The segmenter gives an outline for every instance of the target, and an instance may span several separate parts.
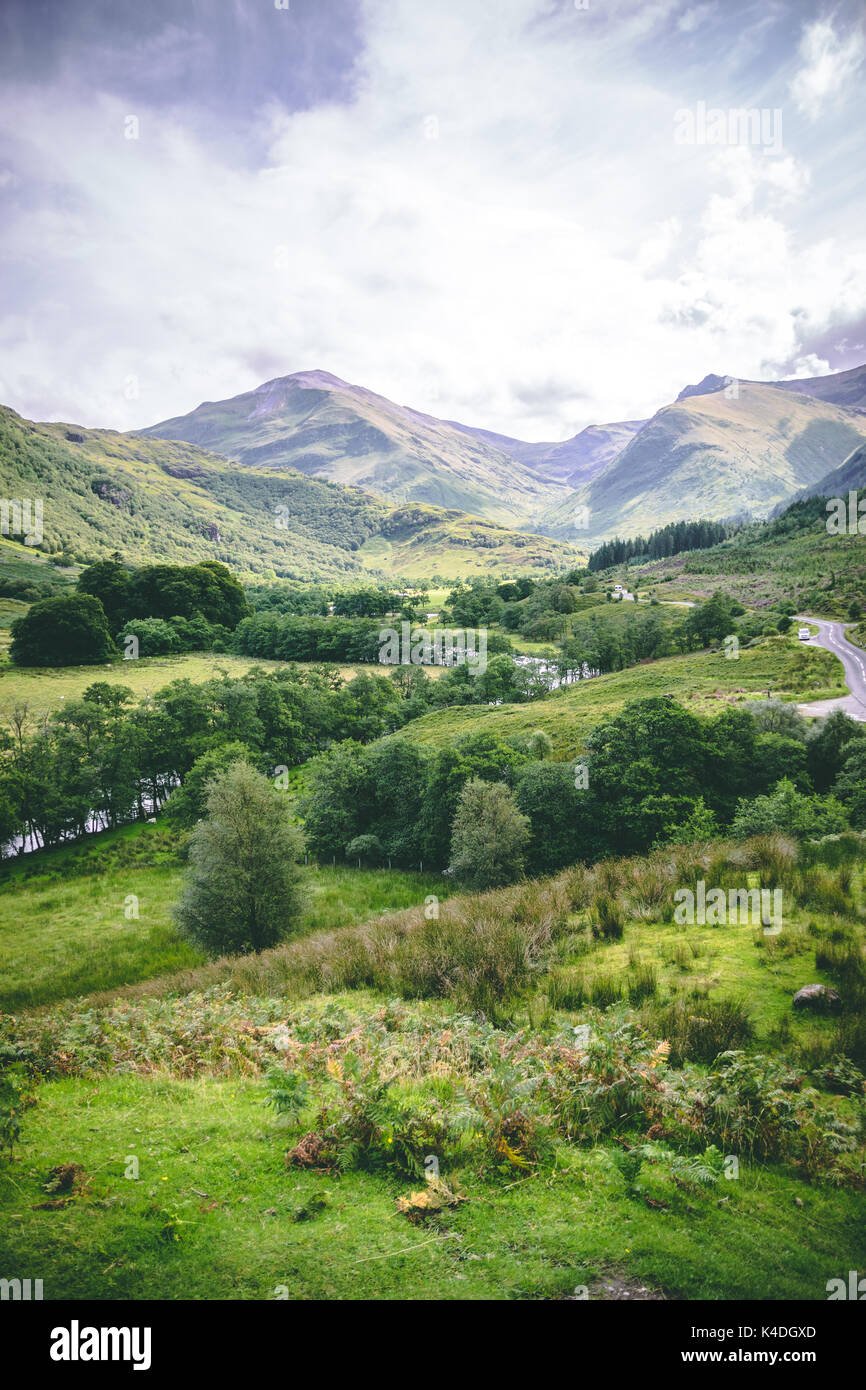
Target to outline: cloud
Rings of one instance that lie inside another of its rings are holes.
[[[6,87],[18,134],[1,159],[20,183],[0,190],[8,314],[0,329],[0,399],[30,416],[136,428],[293,371],[321,368],[421,410],[525,438],[565,438],[592,421],[643,417],[710,370],[757,377],[810,351],[825,331],[837,343],[866,311],[863,238],[840,199],[856,197],[815,149],[772,157],[750,148],[678,147],[671,114],[687,100],[742,106],[741,92],[717,79],[740,41],[736,25],[677,72],[669,57],[679,4],[611,5],[583,11],[548,0],[443,0],[365,0],[363,42],[352,58],[353,83],[300,106],[271,92],[253,107],[221,113],[195,94],[132,105],[120,91],[95,89],[62,64],[49,88],[23,79]],[[304,49],[304,91],[320,88],[313,45]],[[124,119],[132,109],[140,118],[139,139],[125,139]],[[262,35],[242,59],[249,83]]]
[[[862,33],[855,29],[846,37],[840,37],[828,18],[806,26],[798,49],[802,64],[790,83],[790,90],[799,111],[810,120],[815,121],[821,116],[829,98],[840,100],[848,83],[858,72],[863,62],[866,47]]]

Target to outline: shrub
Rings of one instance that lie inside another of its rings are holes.
[[[592,932],[595,937],[607,940],[619,939],[623,936],[624,928],[624,914],[617,900],[606,894],[601,894],[595,901],[592,922]]]
[[[670,1042],[670,1061],[672,1066],[681,1066],[686,1062],[712,1062],[721,1054],[746,1045],[754,1037],[754,1027],[743,1003],[734,999],[711,1001],[707,999],[693,997],[688,1000],[678,1000],[663,1009],[653,1009],[646,1015],[647,1026]]]
[[[381,864],[384,852],[381,842],[375,834],[361,834],[350,841],[346,847],[346,857],[349,861],[353,859],[368,865]]]
[[[181,933],[212,954],[258,951],[276,944],[291,932],[301,908],[299,859],[303,843],[288,803],[268,779],[240,760],[212,781],[207,799],[207,818],[193,830],[190,840],[189,867],[184,895],[175,912]]]

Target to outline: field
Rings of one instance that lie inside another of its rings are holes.
[[[203,957],[178,936],[172,925],[172,909],[181,893],[182,866],[176,854],[176,838],[158,826],[142,825],[104,833],[83,844],[40,853],[4,866],[0,904],[0,1010],[13,1011],[96,990],[102,990],[199,965]],[[332,930],[379,913],[416,905],[433,891],[444,900],[450,891],[448,880],[436,875],[327,865],[306,871],[308,903],[299,926],[300,933]]]
[[[8,713],[15,705],[25,703],[36,714],[59,708],[65,700],[80,697],[89,686],[99,681],[126,686],[139,698],[154,693],[175,680],[187,679],[196,685],[222,675],[237,678],[256,667],[268,671],[286,666],[285,662],[225,654],[190,653],[176,656],[154,657],[96,665],[55,668],[26,668],[0,664],[0,715]],[[362,672],[387,676],[389,667],[359,663],[352,666],[337,666],[344,680],[350,680],[355,673]],[[443,668],[430,668],[428,674],[435,679]],[[311,663],[295,663],[301,667],[309,667]]]
[[[823,649],[799,647],[794,637],[763,638],[753,646],[741,648],[738,660],[728,660],[722,652],[703,652],[672,657],[579,682],[528,704],[458,707],[434,712],[409,723],[399,734],[423,745],[440,746],[467,732],[491,731],[506,737],[523,735],[542,727],[551,739],[557,759],[578,753],[583,737],[600,721],[617,713],[628,701],[670,693],[698,713],[712,713],[727,703],[765,697],[769,689],[775,698],[818,700],[844,694],[841,662]]]
[[[839,981],[824,965],[841,930],[863,944],[863,848],[850,841],[856,870],[834,912],[828,909],[832,869],[797,870],[786,847],[716,847],[565,873],[555,880],[443,903],[440,921],[425,922],[420,906],[367,925],[314,935],[253,960],[186,969],[172,978],[18,1017],[15,1035],[44,1073],[15,1161],[0,1173],[4,1267],[45,1271],[47,1298],[532,1300],[614,1296],[613,1288],[668,1299],[823,1299],[827,1279],[863,1266],[866,1250],[861,1149],[852,1148],[858,1102],[817,1079],[852,1020],[792,1014],[791,993],[804,980]],[[745,853],[763,885],[780,881],[791,894],[779,936],[743,925],[678,927],[658,889],[694,875],[735,872]],[[713,1121],[700,1098],[717,1074],[705,1059],[708,1047],[741,1046],[760,1068],[762,1053],[798,1071],[800,1091],[779,1092],[757,1127],[734,1131],[748,1101],[734,1099]],[[605,941],[589,931],[597,893],[614,895],[626,911],[623,936]],[[347,1141],[339,1162],[296,1158],[328,1117]],[[282,1112],[267,1104],[271,1077],[305,1076],[307,1088]],[[500,987],[485,1016],[477,1008],[486,951],[501,959]],[[453,970],[439,989],[418,985],[425,961],[445,950]],[[509,932],[536,945],[501,964]],[[626,1077],[632,1092],[624,1110],[609,1102]],[[840,1147],[821,1145],[815,1123],[838,1134]],[[440,1177],[425,1184],[422,1163],[435,1155]]]

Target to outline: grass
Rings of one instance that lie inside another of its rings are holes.
[[[579,752],[584,737],[597,723],[618,713],[628,701],[671,693],[696,713],[711,714],[727,704],[764,696],[770,688],[774,697],[792,700],[831,698],[845,693],[841,663],[828,651],[800,646],[795,637],[764,638],[752,647],[741,648],[738,660],[728,660],[722,652],[702,652],[671,657],[581,682],[524,705],[458,707],[434,712],[409,723],[399,734],[423,745],[441,746],[466,733],[494,732],[506,737],[525,735],[542,727],[552,740],[555,757],[564,758]]]
[[[429,1224],[414,1226],[395,1212],[395,1199],[418,1184],[357,1171],[338,1176],[287,1170],[282,1157],[288,1140],[282,1123],[262,1107],[263,1088],[256,1081],[123,1076],[57,1081],[42,1086],[38,1104],[27,1116],[27,1137],[18,1160],[0,1173],[1,1251],[6,1276],[37,1270],[45,1279],[45,1299],[275,1299],[349,1299],[450,1300],[559,1298],[614,1272],[678,1298],[824,1299],[827,1278],[865,1264],[860,1195],[806,1186],[781,1172],[742,1164],[740,1181],[725,1183],[725,1201],[687,1202],[670,1181],[657,1180],[652,1188],[670,1209],[654,1210],[626,1195],[617,1176],[579,1149],[566,1154],[552,1174],[497,1188],[462,1173],[467,1202]],[[85,1193],[57,1210],[40,1210],[50,1169],[67,1162],[81,1162],[89,1178]],[[124,1178],[131,1156],[139,1159],[138,1180]],[[296,1220],[299,1211],[318,1208],[312,1220]]]
[[[129,687],[138,698],[154,693],[175,680],[186,679],[198,684],[225,673],[236,679],[257,666],[267,671],[284,667],[287,662],[225,654],[190,653],[174,656],[156,657],[86,666],[31,668],[0,664],[0,712],[9,712],[16,704],[27,703],[35,714],[59,708],[66,700],[78,698],[94,682],[103,681]],[[384,669],[378,665],[357,664],[338,668],[345,681],[360,671],[381,675]],[[444,668],[430,668],[429,673],[436,679]],[[295,663],[302,667],[321,663]]]
[[[199,966],[204,958],[174,931],[171,912],[181,893],[182,867],[177,859],[171,835],[157,826],[135,826],[99,835],[81,846],[48,851],[8,865],[0,905],[0,1009],[11,1011],[100,990],[106,990]],[[309,901],[298,928],[301,934],[332,930],[420,903],[432,892],[444,900],[449,894],[448,880],[438,875],[340,866],[310,867],[306,873]]]
[[[413,1224],[395,1203],[425,1184],[392,1161],[375,1167],[363,1142],[340,1170],[287,1166],[284,1158],[342,1092],[361,1101],[358,1077],[380,1075],[415,1116],[478,1107],[478,1094],[501,1095],[506,1117],[533,1103],[520,1077],[606,1075],[605,1053],[573,1070],[572,1028],[579,1023],[613,1040],[627,1018],[645,1018],[653,1040],[664,1010],[723,1012],[725,1002],[742,996],[757,1031],[748,1048],[790,1058],[832,1051],[835,1020],[791,1014],[791,993],[804,982],[827,977],[814,962],[855,972],[864,939],[864,852],[851,836],[810,856],[851,887],[845,918],[813,910],[808,900],[818,880],[805,878],[785,840],[670,848],[642,860],[614,861],[474,898],[454,898],[429,922],[420,906],[348,927],[337,925],[345,911],[364,909],[399,880],[393,875],[345,870],[317,877],[319,910],[325,930],[260,957],[186,969],[169,978],[21,1016],[13,1031],[44,1073],[13,1161],[0,1166],[0,1255],[7,1278],[38,1270],[48,1299],[557,1299],[613,1276],[677,1299],[825,1300],[827,1280],[866,1262],[863,1182],[857,1180],[857,1154],[835,1184],[785,1162],[755,1163],[739,1153],[739,1178],[699,1191],[676,1176],[695,1149],[686,1131],[663,1139],[633,1180],[624,1181],[623,1160],[649,1121],[627,1112],[595,1132],[556,1138],[548,1158],[491,1167],[479,1122],[421,1152],[438,1153],[442,1178],[465,1199]],[[700,874],[713,881],[758,872],[763,884],[801,885],[803,901],[787,897],[783,935],[770,938],[746,926],[679,927],[671,919],[670,892]],[[266,1074],[276,1065],[309,1077],[314,1090],[291,1119],[266,1106]],[[466,1009],[481,972],[495,965],[501,1018]],[[592,937],[594,906],[601,898],[618,904],[626,925],[618,940]],[[856,1101],[822,1092],[825,1114],[854,1120]],[[53,1169],[81,1165],[67,1194],[50,1192]],[[13,892],[42,891],[18,864],[9,877]],[[700,1096],[706,1069],[685,1059]],[[614,996],[632,986],[636,1013]],[[560,985],[582,981],[569,1000]],[[663,1079],[677,1086],[676,1066]]]

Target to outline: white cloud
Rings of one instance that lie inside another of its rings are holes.
[[[367,53],[356,101],[290,113],[275,104],[255,116],[253,132],[265,154],[246,168],[214,137],[204,140],[183,110],[140,109],[140,139],[123,139],[124,102],[66,86],[51,95],[23,87],[12,93],[23,152],[23,186],[10,195],[5,240],[12,309],[0,332],[0,399],[27,414],[125,428],[139,427],[292,371],[320,367],[422,410],[528,438],[562,438],[591,421],[646,415],[709,370],[756,377],[804,352],[803,335],[866,313],[866,246],[842,229],[810,231],[809,167],[793,154],[770,158],[757,150],[676,147],[671,116],[684,99],[666,70],[654,73],[635,59],[633,44],[674,24],[675,3],[621,8],[621,23],[604,25],[592,11],[552,10],[546,0],[442,0],[434,7],[407,0],[368,0]],[[438,139],[425,138],[425,116],[438,117]]]
[[[797,71],[790,84],[790,91],[800,112],[813,122],[821,116],[829,98],[841,99],[846,86],[859,70],[866,51],[863,35],[855,29],[845,38],[839,36],[830,20],[823,19],[805,27],[799,47],[799,55],[803,64]]]

